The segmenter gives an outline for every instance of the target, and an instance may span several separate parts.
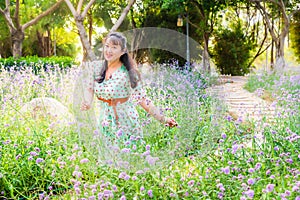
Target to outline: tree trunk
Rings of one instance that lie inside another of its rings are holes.
[[[89,43],[92,47],[92,41],[93,27],[93,20],[92,11],[89,11],[88,13],[88,17],[89,31]]]
[[[24,40],[24,32],[22,30],[18,29],[17,30],[13,30],[11,34],[12,44],[12,48],[13,56],[14,58],[18,58],[22,56],[22,44]]]
[[[90,44],[88,38],[86,31],[83,24],[83,19],[80,15],[76,17],[75,18],[76,26],[77,26],[79,33],[79,34],[83,49],[83,61],[89,60],[91,61],[96,60],[96,56],[92,49]]]
[[[16,7],[14,15],[12,19],[10,12],[10,1],[8,0],[6,1],[5,2],[6,7],[3,11],[0,7],[0,14],[2,14],[9,28],[11,36],[12,44],[13,57],[16,58],[22,56],[22,44],[24,40],[24,33],[27,28],[37,23],[39,20],[55,11],[63,1],[64,0],[60,0],[57,2],[51,7],[41,13],[33,19],[22,25],[18,22],[20,21],[19,10],[20,6],[19,5],[19,1],[16,1],[15,4]]]
[[[278,70],[279,70],[285,67],[286,63],[285,64],[284,51],[284,44],[286,36],[285,32],[284,30],[278,39],[278,42],[276,52],[276,58],[275,69]]]
[[[209,55],[208,51],[209,35],[208,33],[204,33],[203,35],[204,45],[203,44],[204,48],[202,57],[203,69],[205,71],[206,71],[210,72],[211,70]]]

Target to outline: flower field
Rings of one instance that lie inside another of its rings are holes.
[[[37,75],[29,69],[21,71],[0,71],[0,99],[1,103],[0,128],[0,199],[176,199],[287,199],[300,200],[300,76],[293,74],[266,74],[258,76],[251,76],[246,86],[248,90],[261,94],[259,91],[264,91],[278,108],[276,115],[273,120],[251,121],[234,120],[220,101],[206,94],[205,89],[210,85],[214,78],[204,74],[187,71],[179,71],[169,66],[162,66],[143,73],[145,89],[149,98],[169,116],[174,117],[179,124],[177,128],[171,129],[162,125],[139,107],[140,118],[144,132],[144,143],[131,146],[108,148],[102,142],[95,126],[98,106],[96,100],[93,110],[83,113],[77,109],[76,103],[80,102],[81,94],[78,82],[81,75],[81,69],[74,67],[63,71],[57,70],[42,72]],[[62,109],[67,109],[74,118],[59,118],[38,107],[30,112],[23,112],[24,105],[34,99],[42,97],[52,98],[60,102],[51,112],[66,114]],[[255,136],[263,134],[263,141]]]

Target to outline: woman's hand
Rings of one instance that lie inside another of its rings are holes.
[[[81,103],[81,105],[80,110],[85,111],[91,108],[91,105],[84,101]]]
[[[167,118],[165,121],[166,126],[168,126],[172,128],[173,127],[179,126],[178,125],[178,123],[174,120],[176,119],[171,118]]]

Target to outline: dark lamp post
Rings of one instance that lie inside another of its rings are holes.
[[[182,27],[183,25],[183,19],[180,14],[179,16],[178,14],[177,25],[178,27]]]
[[[186,18],[186,59],[188,67],[190,66],[190,58],[189,43],[189,26],[188,19],[188,15],[187,13],[185,14]],[[178,27],[182,27],[183,25],[183,19],[180,14],[179,16],[178,14],[177,25]]]

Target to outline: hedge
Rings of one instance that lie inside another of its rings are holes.
[[[39,73],[43,68],[44,71],[48,71],[59,68],[64,69],[68,68],[75,64],[74,58],[62,56],[58,57],[57,56],[49,57],[28,56],[24,57],[16,58],[11,57],[7,58],[0,58],[0,71],[4,70],[13,71],[17,70],[17,71],[25,69],[32,68],[32,69],[35,74]]]

